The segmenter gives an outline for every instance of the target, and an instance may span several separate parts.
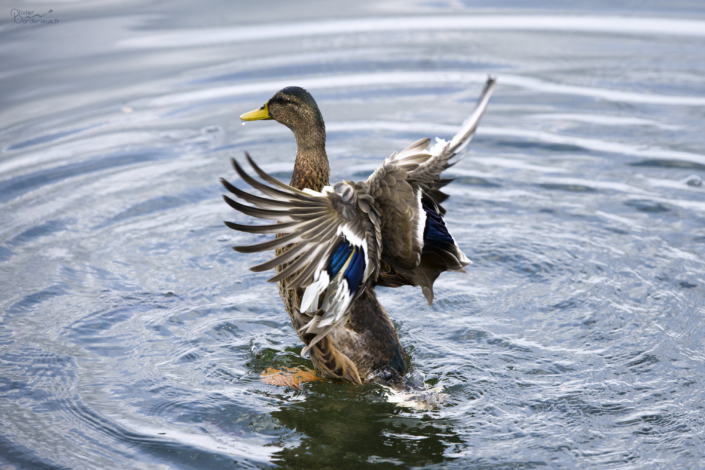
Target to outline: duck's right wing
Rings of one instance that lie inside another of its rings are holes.
[[[440,178],[443,171],[453,165],[450,161],[471,139],[487,106],[495,84],[495,79],[489,78],[473,112],[450,142],[440,139],[429,149],[430,139],[421,139],[400,152],[392,154],[370,177],[366,183],[381,218],[382,254],[378,284],[393,287],[404,285],[420,286],[429,303],[433,301],[433,283],[442,272],[449,271],[465,272],[464,267],[471,263],[454,241],[443,218],[446,210],[440,205],[448,196],[440,189],[453,180]]]

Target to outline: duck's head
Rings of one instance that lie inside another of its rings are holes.
[[[325,143],[325,125],[320,111],[315,101],[309,92],[300,87],[290,86],[279,91],[260,108],[241,115],[240,119],[244,121],[267,120],[275,120],[291,129],[294,133],[299,144],[312,139],[318,140],[322,138]]]

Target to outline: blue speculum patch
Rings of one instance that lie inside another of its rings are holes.
[[[346,239],[340,241],[331,254],[327,269],[330,278],[336,276],[345,264],[352,253],[352,258],[345,271],[344,276],[348,283],[348,287],[352,296],[354,295],[359,287],[366,267],[365,263],[364,252],[359,248],[352,246]]]
[[[426,213],[426,222],[424,230],[424,246],[433,247],[435,246],[446,250],[455,243],[448,230],[442,217],[438,214],[434,208],[426,204],[423,204],[423,208]]]
[[[338,244],[334,249],[330,257],[327,269],[328,274],[331,279],[338,273],[350,255],[353,247],[345,240],[341,240]]]
[[[365,268],[365,264],[364,251],[357,247],[354,252],[353,257],[345,272],[345,277],[348,281],[348,285],[351,295],[355,294],[361,283]]]

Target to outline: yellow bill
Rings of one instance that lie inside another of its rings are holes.
[[[244,121],[267,120],[273,119],[269,114],[268,108],[268,104],[267,104],[258,109],[245,113],[240,116],[240,119]]]

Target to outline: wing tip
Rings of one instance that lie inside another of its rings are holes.
[[[422,287],[422,291],[427,301],[429,306],[432,306],[432,303],[434,299],[433,287],[431,283],[431,287],[423,286]]]

